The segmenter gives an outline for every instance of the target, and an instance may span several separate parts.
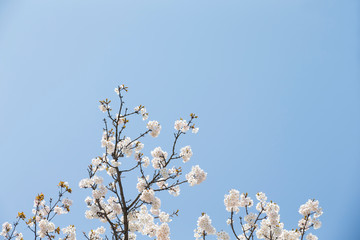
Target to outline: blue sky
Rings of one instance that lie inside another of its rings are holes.
[[[228,216],[223,204],[223,196],[231,187],[253,195],[261,190],[281,206],[280,215],[287,229],[295,228],[300,217],[298,207],[310,198],[318,198],[325,212],[321,219],[324,227],[314,232],[321,239],[357,239],[358,218],[360,153],[359,2],[354,0],[232,1],[195,0],[171,1],[141,1],[47,0],[19,1],[0,0],[0,98],[1,104],[0,133],[1,175],[0,222],[13,220],[18,211],[30,212],[34,196],[38,193],[55,196],[58,180],[67,180],[73,187],[74,210],[70,215],[58,218],[59,225],[68,222],[76,224],[79,235],[98,223],[84,219],[85,208],[83,200],[90,193],[77,187],[78,181],[86,176],[86,167],[92,158],[102,153],[100,143],[103,115],[98,109],[98,101],[107,97],[115,99],[113,88],[123,83],[131,89],[126,97],[130,108],[142,103],[146,106],[151,118],[159,121],[164,129],[157,140],[147,139],[145,152],[158,145],[167,147],[172,139],[173,121],[194,112],[199,114],[199,135],[185,136],[180,145],[192,145],[194,156],[184,170],[190,170],[190,164],[198,164],[208,172],[208,179],[202,185],[194,187],[183,186],[179,198],[164,196],[163,205],[165,210],[180,209],[180,216],[171,223],[171,239],[192,239],[197,217],[204,211],[212,217],[216,229],[230,231],[225,222]],[[141,121],[128,133],[132,136],[144,129],[145,125]],[[136,182],[128,182],[128,189],[135,189]]]

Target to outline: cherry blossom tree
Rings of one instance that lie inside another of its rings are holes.
[[[171,147],[166,151],[159,146],[152,150],[148,156],[143,151],[144,146],[143,139],[148,136],[155,138],[160,134],[162,127],[157,121],[151,120],[144,124],[144,130],[134,137],[125,136],[125,130],[134,117],[141,117],[144,121],[148,121],[149,115],[144,106],[140,105],[134,108],[127,108],[124,99],[124,95],[129,89],[123,85],[114,88],[118,99],[118,107],[113,111],[111,100],[107,99],[100,101],[100,109],[105,115],[101,145],[104,151],[101,155],[93,158],[87,169],[87,177],[79,181],[79,187],[90,190],[91,196],[86,197],[85,203],[89,209],[84,213],[86,218],[100,221],[100,226],[85,233],[80,234],[81,238],[92,240],[108,239],[119,240],[134,240],[140,235],[159,240],[170,240],[170,223],[173,217],[177,216],[178,210],[171,212],[166,212],[161,209],[161,200],[158,193],[166,191],[175,197],[180,195],[180,185],[187,183],[192,186],[202,183],[208,174],[197,165],[192,166],[190,173],[183,174],[181,164],[186,164],[191,158],[193,154],[191,146],[178,146],[178,140],[184,135],[191,132],[195,135],[199,129],[194,125],[197,117],[193,112],[188,119],[180,119],[175,121]],[[256,213],[250,211],[254,201],[246,193],[241,194],[236,190],[232,189],[224,198],[225,208],[231,214],[227,222],[231,231],[237,240],[264,239],[274,240],[299,239],[316,240],[317,236],[307,233],[310,228],[316,229],[320,227],[322,223],[317,218],[323,213],[317,200],[311,200],[301,206],[299,212],[302,216],[298,224],[298,229],[288,231],[284,229],[284,224],[280,222],[279,206],[272,201],[268,202],[265,194],[260,192],[256,196],[258,202],[256,206]],[[58,186],[59,192],[56,201],[50,198],[47,202],[43,193],[36,196],[31,214],[27,217],[23,212],[19,212],[15,222],[11,224],[7,222],[3,224],[1,234],[2,238],[8,240],[13,239],[20,240],[24,238],[22,233],[16,231],[16,227],[21,223],[25,224],[32,233],[35,239],[64,239],[75,240],[77,235],[75,225],[70,225],[61,229],[55,226],[53,220],[57,215],[68,214],[73,201],[64,196],[73,193],[67,182],[61,181]],[[207,214],[203,213],[199,218],[194,235],[195,239],[204,239],[212,235],[224,240],[230,239],[229,233],[223,231],[217,232]],[[137,176],[136,194],[124,187],[124,183],[130,175]],[[242,208],[246,216],[234,219]]]

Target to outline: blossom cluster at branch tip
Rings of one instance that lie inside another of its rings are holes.
[[[223,231],[216,232],[216,230],[212,225],[212,221],[209,216],[205,213],[202,213],[197,222],[197,227],[194,231],[194,236],[196,240],[206,239],[205,238],[205,236],[210,235],[216,235],[218,240],[229,240],[230,238],[229,234],[227,232]]]
[[[184,133],[188,131],[190,129],[189,125],[187,121],[183,119],[179,119],[181,120],[176,120],[174,126],[175,130],[180,131]]]
[[[165,167],[167,158],[168,157],[168,153],[167,152],[162,150],[161,147],[156,147],[152,152],[151,150],[151,154],[153,158],[151,162],[152,162],[152,164],[153,168],[158,169]]]
[[[206,179],[207,175],[207,173],[202,170],[199,166],[200,165],[195,165],[197,166],[193,166],[191,170],[192,171],[187,174],[186,173],[186,178],[190,185],[191,186],[193,186],[201,183]]]
[[[217,239],[220,240],[230,240],[230,237],[228,233],[224,231],[221,231],[216,234],[217,235]]]
[[[239,211],[240,203],[240,194],[238,190],[233,189],[231,190],[230,190],[228,195],[225,195],[224,203],[226,207],[226,210],[230,212],[232,211],[237,212]]]
[[[135,113],[139,114],[143,117],[142,118],[144,121],[147,120],[149,115],[147,111],[146,110],[145,106],[139,105],[140,106],[136,106],[134,109]]]
[[[64,240],[66,239],[71,240],[76,240],[76,229],[74,225],[70,225],[67,227],[62,229],[62,231],[66,236],[66,238],[64,239],[59,238],[61,239],[58,240]]]
[[[6,222],[4,223],[3,223],[2,227],[2,231],[0,235],[5,237],[10,232],[12,228],[12,225],[10,223]]]
[[[124,87],[126,86],[123,84],[119,86],[114,89],[114,90],[117,95],[120,95],[120,93],[123,89],[124,90],[127,92],[128,90],[127,91],[128,87]]]
[[[193,154],[193,153],[190,146],[186,146],[182,148],[181,147],[180,154],[180,155],[183,159],[183,161],[184,163],[189,161],[191,157]]]
[[[195,232],[194,237],[197,239],[201,238],[204,234],[211,235],[217,234],[216,233],[216,229],[212,226],[212,222],[210,218],[206,213],[202,213],[202,214],[198,219],[197,224],[198,228],[193,231]]]
[[[100,111],[102,111],[104,113],[111,110],[110,105],[109,105],[111,101],[111,100],[106,99],[106,100],[99,101],[100,103],[99,107]]]
[[[147,123],[147,127],[150,131],[151,130],[150,134],[152,137],[156,137],[160,134],[161,126],[157,121],[150,121]]]

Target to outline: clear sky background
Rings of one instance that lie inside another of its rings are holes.
[[[124,83],[130,87],[126,98],[130,108],[142,103],[147,107],[151,119],[158,120],[164,129],[156,140],[149,138],[145,141],[147,155],[157,145],[168,147],[172,140],[173,121],[194,112],[198,114],[199,134],[187,136],[180,142],[180,146],[191,144],[194,153],[193,157],[183,170],[187,172],[192,164],[198,164],[208,172],[208,179],[201,185],[195,187],[183,186],[179,197],[163,196],[163,210],[180,209],[180,216],[171,223],[171,238],[175,240],[192,239],[196,221],[201,212],[208,212],[217,230],[230,230],[225,222],[228,216],[223,203],[224,196],[231,187],[253,195],[261,190],[281,206],[280,215],[287,229],[297,228],[299,206],[311,198],[318,199],[325,212],[321,219],[324,226],[313,233],[323,240],[358,239],[360,183],[360,157],[359,2],[354,0],[253,0],[249,1],[237,0],[184,0],[180,1],[160,0],[105,1],[85,0],[0,0],[0,149],[1,173],[0,222],[13,221],[18,211],[30,213],[35,195],[42,192],[47,196],[56,196],[58,180],[67,180],[73,187],[74,208],[72,214],[56,218],[59,224],[71,223],[77,226],[79,239],[83,239],[80,233],[98,225],[96,220],[85,220],[84,213],[86,207],[83,201],[91,192],[78,188],[78,181],[87,176],[86,168],[92,158],[103,153],[100,144],[103,114],[98,110],[98,101],[107,97],[115,99],[114,87]],[[142,121],[133,121],[137,125],[128,133],[132,136],[146,128]],[[137,182],[129,182],[127,188],[133,190]]]

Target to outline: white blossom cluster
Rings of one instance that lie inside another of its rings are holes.
[[[144,189],[145,189],[148,184],[148,182],[147,182],[149,179],[150,178],[148,174],[145,178],[142,177],[138,178],[138,182],[136,187],[139,193],[142,193]]]
[[[158,228],[156,232],[156,236],[158,240],[170,240],[170,229],[167,223],[162,223]]]
[[[17,237],[14,239],[19,240],[23,240],[23,234],[21,233],[14,232],[14,235]]]
[[[183,132],[187,132],[190,128],[188,122],[186,120],[180,119],[182,120],[176,120],[174,126],[175,130],[181,131]]]
[[[97,189],[93,190],[93,198],[89,197],[88,197],[84,200],[88,207],[88,209],[85,213],[85,217],[88,219],[98,219],[102,222],[106,222],[105,215],[110,219],[114,219],[118,216],[116,215],[122,214],[122,209],[118,198],[113,196],[109,197],[105,202],[105,198],[106,192],[103,190],[99,190],[99,192],[103,191],[97,195]],[[101,186],[101,189],[104,189],[104,186]],[[95,195],[94,193],[95,191],[96,193]]]
[[[100,227],[95,230],[91,230],[88,234],[89,239],[92,240],[100,240],[104,239],[99,235],[101,235],[105,234],[106,229],[102,226]]]
[[[190,171],[187,175],[186,173],[186,178],[190,185],[191,186],[193,186],[201,183],[206,179],[207,173],[202,170],[198,165],[192,167],[191,172]]]
[[[148,114],[145,107],[140,105],[136,107],[135,106],[134,110],[136,113],[141,114],[143,120],[147,120],[148,118]]]
[[[137,238],[135,232],[139,232],[143,235],[150,237],[159,237],[157,238],[163,237],[163,239],[170,239],[168,237],[170,233],[170,229],[166,223],[170,221],[169,217],[166,213],[162,212],[159,215],[159,219],[162,224],[160,225],[155,223],[155,219],[153,215],[147,209],[146,205],[142,205],[139,211],[135,211],[129,214],[129,230],[131,233],[133,239]]]
[[[168,157],[168,153],[162,150],[161,147],[158,147],[151,151],[151,154],[153,158],[151,162],[152,162],[152,164],[153,168],[158,169],[165,167],[167,158]]]
[[[109,110],[110,108],[108,105],[103,104],[99,105],[99,107],[100,111],[105,112],[103,113],[107,112],[108,108]]]
[[[142,149],[145,145],[138,141],[132,141],[131,138],[127,137],[123,139],[120,139],[117,144],[115,149],[115,145],[114,140],[115,142],[115,138],[114,136],[110,136],[105,130],[104,132],[101,141],[101,146],[106,149],[107,154],[113,154],[115,150],[116,150],[120,151],[124,156],[129,157],[133,154],[133,153],[135,149],[135,153],[139,153]],[[98,157],[98,158],[93,159],[93,162],[94,166],[99,166],[103,163],[102,159]]]
[[[305,204],[301,205],[299,209],[299,213],[304,216],[303,218],[299,220],[298,227],[302,228],[307,229],[312,226],[313,226],[314,229],[318,229],[320,228],[322,224],[320,220],[318,219],[323,213],[323,211],[321,207],[319,207],[319,201],[315,200],[308,200]]]
[[[217,235],[217,239],[220,240],[230,240],[230,237],[228,233],[224,231],[221,231],[216,234]]]
[[[232,211],[237,212],[239,211],[240,203],[240,194],[238,190],[233,189],[231,190],[230,190],[228,195],[225,195],[224,203],[227,211],[231,212]]]
[[[306,240],[318,240],[318,237],[314,235],[311,233],[310,233],[306,236]]]
[[[10,223],[6,222],[4,223],[3,223],[2,227],[2,231],[0,235],[6,237],[11,230],[12,229],[12,225]]]
[[[184,133],[186,133],[191,127],[192,129],[192,133],[196,134],[197,132],[198,134],[199,128],[195,128],[194,126],[190,126],[190,122],[189,124],[186,120],[182,119],[179,119],[181,120],[176,120],[174,125],[174,129],[178,131],[180,131]]]
[[[264,211],[267,217],[267,219],[262,220],[261,223],[260,229],[256,231],[256,234],[259,239],[266,239],[270,237],[271,236],[275,236],[273,237],[278,238],[282,235],[283,231],[284,224],[280,222],[280,216],[279,212],[280,208],[279,207],[276,203],[271,202],[269,203],[265,203],[266,205]]]
[[[125,89],[125,85],[123,84],[114,89],[115,93],[118,95],[120,95],[120,91],[124,89]]]
[[[316,218],[320,217],[323,213],[322,208],[319,207],[319,201],[317,200],[308,200],[305,204],[301,205],[299,209],[299,213],[304,216],[304,217],[309,215],[313,213],[314,213],[314,218]]]
[[[212,226],[211,222],[212,222],[210,218],[207,214],[203,213],[202,216],[199,217],[197,223],[197,229],[194,230],[194,238],[195,236],[196,240],[200,240],[205,235],[215,235],[216,233],[216,229]]]
[[[180,192],[180,186],[172,186],[174,187],[170,187],[168,191],[170,194],[176,197],[177,196],[179,196]]]
[[[150,131],[151,130],[150,134],[152,137],[156,137],[160,134],[161,126],[157,121],[150,121],[147,123],[147,127]]]
[[[147,189],[143,191],[142,192],[140,198],[143,201],[147,203],[153,203],[151,202],[155,201],[155,193],[153,189]]]
[[[212,225],[212,221],[209,216],[205,213],[203,213],[198,219],[197,223],[197,227],[194,231],[194,236],[196,240],[206,239],[204,238],[208,235],[216,235],[218,240],[230,240],[230,237],[228,233],[224,231],[222,231],[216,232],[216,230]]]
[[[183,161],[184,163],[189,161],[191,157],[193,154],[193,153],[190,146],[186,146],[182,148],[181,147],[180,154],[180,155],[183,159]]]
[[[76,240],[76,229],[74,225],[70,225],[67,227],[62,229],[62,232],[66,235],[65,239],[70,240]],[[59,240],[63,240],[63,239],[60,238]]]
[[[55,231],[55,224],[51,222],[46,219],[42,219],[41,221],[40,219],[39,226],[40,230],[37,232],[40,238],[43,238],[49,234]]]

